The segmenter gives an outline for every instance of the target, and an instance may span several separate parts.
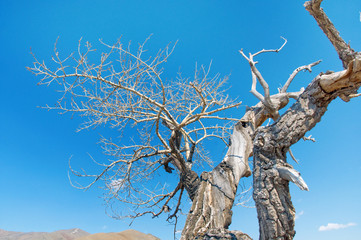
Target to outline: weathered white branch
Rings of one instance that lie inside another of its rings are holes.
[[[361,96],[361,93],[357,93],[359,94],[351,94],[350,93],[349,98],[353,98]]]
[[[293,72],[288,79],[285,84],[280,91],[280,93],[286,93],[287,90],[289,86],[295,77],[300,71],[305,70],[309,70],[307,71],[312,72],[312,67],[320,63],[322,61],[320,60],[319,60],[315,62],[310,64],[299,67],[293,71]]]
[[[306,137],[305,136],[301,138],[305,141],[309,141],[308,140],[313,142],[317,142],[316,141],[314,137],[313,139],[311,134],[310,136]]]
[[[297,99],[303,92],[305,88],[301,88],[299,92],[293,92],[287,93],[287,89],[295,77],[300,71],[305,70],[312,71],[311,68],[321,62],[319,61],[297,68],[290,76],[283,87],[279,90],[279,94],[271,95],[270,94],[269,86],[259,71],[256,67],[257,62],[254,60],[254,56],[258,55],[262,53],[273,52],[279,52],[284,47],[287,42],[287,40],[283,38],[285,41],[282,46],[278,49],[272,50],[266,50],[264,49],[254,54],[249,53],[249,57],[246,56],[242,50],[239,51],[244,58],[249,62],[251,68],[252,80],[251,93],[261,101],[266,108],[268,112],[268,117],[270,117],[274,120],[278,119],[279,115],[278,110],[282,108],[287,105],[289,98]],[[257,91],[256,86],[258,81],[264,90],[264,96]]]
[[[282,50],[285,45],[286,45],[287,41],[287,39],[285,39],[285,38],[281,36],[281,37],[284,41],[284,42],[280,48],[276,49],[264,49],[254,54],[252,54],[253,57],[258,55],[262,53],[272,52],[276,52],[277,53]]]
[[[287,42],[286,38],[281,37],[285,41],[279,49],[275,49],[267,50],[264,49],[254,54],[249,53],[249,57],[248,57],[244,54],[243,49],[239,51],[244,58],[249,62],[251,68],[252,80],[252,85],[251,90],[250,92],[261,101],[268,110],[273,119],[276,120],[279,116],[278,110],[276,106],[272,102],[270,93],[269,86],[259,71],[256,67],[257,62],[253,60],[254,57],[262,53],[273,52],[280,52]],[[264,90],[264,96],[258,92],[256,88],[257,81],[257,79],[260,84]]]
[[[302,87],[299,92],[292,92],[286,93],[288,98],[292,98],[296,100],[297,100],[300,95],[304,92],[304,88]]]
[[[280,166],[278,166],[276,164],[275,168],[278,172],[280,177],[285,180],[290,181],[294,183],[302,190],[309,191],[307,184],[305,182],[301,176],[301,175],[299,172],[292,168]]]
[[[298,165],[299,163],[298,161],[293,154],[292,150],[291,149],[290,147],[289,150],[288,150],[291,157]]]

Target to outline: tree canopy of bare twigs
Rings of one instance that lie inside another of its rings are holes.
[[[28,69],[41,77],[40,85],[57,84],[61,94],[55,106],[48,106],[44,108],[57,110],[61,113],[76,113],[88,119],[80,126],[79,130],[105,125],[120,130],[136,127],[139,134],[129,146],[103,137],[100,142],[104,153],[109,156],[109,162],[97,164],[103,168],[99,173],[91,174],[72,169],[72,173],[80,177],[88,177],[92,180],[85,186],[75,185],[79,188],[87,189],[100,180],[105,182],[108,193],[107,201],[116,200],[133,206],[129,217],[136,217],[149,213],[155,216],[167,211],[169,201],[177,196],[178,207],[186,184],[181,180],[181,176],[192,170],[193,163],[211,163],[209,158],[202,151],[202,141],[211,137],[217,138],[228,144],[227,134],[232,126],[226,123],[237,119],[222,116],[222,111],[240,106],[241,102],[232,100],[224,93],[227,77],[210,76],[210,67],[201,66],[196,68],[194,76],[185,79],[179,74],[175,80],[162,79],[163,66],[173,51],[175,45],[160,50],[155,57],[149,57],[143,47],[148,40],[132,51],[131,44],[125,45],[119,40],[111,46],[99,40],[101,44],[108,51],[101,53],[99,64],[94,64],[90,61],[97,52],[88,41],[84,44],[80,39],[77,51],[63,58],[60,54],[55,43],[52,68],[35,58],[34,66]],[[165,174],[174,172],[178,174],[180,181],[172,191],[162,185],[151,188],[145,183],[157,173]],[[178,211],[177,206],[173,215]]]

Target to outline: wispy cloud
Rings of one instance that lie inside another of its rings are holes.
[[[301,211],[297,214],[296,214],[295,218],[296,220],[300,218],[300,215],[301,217],[304,213],[303,209],[302,211]]]
[[[115,179],[117,180],[113,180],[109,183],[107,183],[107,187],[113,192],[118,192],[124,185],[125,181],[122,179]]]
[[[346,224],[330,223],[329,223],[325,226],[321,226],[319,227],[319,231],[323,231],[336,230],[350,227],[358,225],[355,223],[351,223],[353,222]]]

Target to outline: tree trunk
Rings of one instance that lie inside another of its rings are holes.
[[[197,183],[199,183],[195,194],[189,194],[195,197],[192,200],[192,206],[187,218],[185,226],[182,233],[182,240],[197,239],[242,239],[247,240],[251,239],[248,235],[238,231],[229,231],[228,228],[231,223],[232,209],[239,182],[241,178],[250,176],[251,172],[248,163],[248,159],[252,153],[254,132],[261,124],[271,116],[268,111],[261,102],[248,109],[244,116],[235,126],[230,141],[230,145],[226,155],[221,163],[210,172],[203,172],[200,179]],[[282,101],[277,101],[276,109],[280,109],[288,103],[288,98],[286,102]]]
[[[248,164],[248,158],[252,153],[252,146],[254,157],[254,190],[253,197],[256,203],[260,230],[260,240],[267,240],[273,239],[282,240],[293,239],[294,235],[295,212],[289,191],[289,181],[293,182],[303,190],[309,189],[298,172],[293,169],[291,165],[287,163],[286,154],[290,146],[298,141],[319,122],[326,111],[329,103],[338,96],[346,101],[355,93],[361,84],[361,59],[356,59],[351,62],[346,70],[335,73],[318,75],[309,85],[294,104],[272,125],[268,127],[259,127],[265,118],[267,112],[264,107],[257,106],[249,110],[241,121],[237,123],[232,134],[230,147],[224,159],[213,171],[202,173],[197,191],[194,195],[193,203],[185,224],[182,234],[182,240],[197,239],[252,239],[247,235],[240,232],[227,230],[231,222],[233,204],[239,181],[241,177],[250,175]]]
[[[239,181],[244,176],[249,177],[251,173],[248,163],[248,158],[252,150],[252,140],[248,133],[247,126],[239,122],[235,127],[231,139],[231,144],[222,162],[210,172],[202,172],[200,180],[200,184],[194,199],[183,230],[181,239],[185,240],[194,239],[251,239],[248,235],[237,231],[228,231],[228,228],[231,223],[232,213],[232,209]]]
[[[325,74],[321,73],[311,82],[303,93],[298,97],[297,102],[290,107],[275,123],[268,127],[259,127],[268,116],[262,100],[257,107],[249,110],[245,116],[235,127],[231,140],[231,145],[224,160],[212,172],[206,172],[201,175],[200,184],[196,192],[192,207],[188,215],[181,239],[185,240],[192,239],[251,239],[248,235],[238,232],[228,231],[232,215],[232,208],[239,181],[241,177],[250,175],[248,164],[248,158],[252,152],[252,146],[254,155],[253,184],[254,188],[253,197],[256,203],[261,240],[292,240],[295,234],[295,210],[292,204],[289,188],[289,181],[293,182],[303,190],[308,190],[307,186],[300,175],[286,160],[286,154],[290,147],[299,140],[320,121],[331,101],[338,97],[347,102],[353,97],[358,96],[357,91],[361,85],[361,54],[353,51],[348,45],[340,44],[343,40],[338,36],[338,32],[334,31],[332,23],[327,19],[325,14],[321,14],[320,4],[323,0],[313,0],[306,3],[306,7],[314,17],[335,47],[346,70],[334,73]],[[278,103],[271,110],[275,111],[287,105],[288,101],[274,101],[267,99],[272,103]],[[251,64],[255,64],[252,59],[247,58]],[[278,99],[275,94],[274,99]]]
[[[298,185],[302,190],[308,190],[307,186],[303,181],[298,172],[293,169],[286,161],[286,153],[291,145],[295,143],[303,137],[305,133],[311,129],[319,122],[326,111],[329,103],[339,95],[342,99],[347,99],[360,87],[361,81],[361,60],[357,59],[350,63],[348,69],[337,73],[318,75],[309,85],[293,106],[282,115],[279,120],[269,127],[259,128],[254,139],[254,169],[253,173],[254,185],[254,190],[253,197],[256,203],[257,210],[260,229],[260,240],[266,240],[273,239],[282,240],[293,239],[295,233],[294,229],[295,211],[291,201],[289,190],[288,182],[292,181]]]

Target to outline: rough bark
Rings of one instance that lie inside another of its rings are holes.
[[[355,59],[348,65],[348,69],[340,72],[327,75],[319,74],[309,85],[296,103],[281,116],[279,120],[269,127],[262,127],[258,129],[254,142],[254,173],[253,177],[254,181],[254,190],[253,197],[256,203],[257,210],[260,229],[260,239],[264,240],[275,239],[293,239],[295,232],[294,227],[295,211],[291,201],[288,183],[290,179],[284,176],[279,170],[279,168],[293,170],[291,165],[287,163],[286,154],[290,146],[299,140],[322,119],[321,118],[327,110],[329,103],[338,96],[343,97],[348,96],[358,90],[361,84],[361,59]],[[301,186],[303,181],[300,177]]]
[[[191,200],[193,201],[196,193],[199,186],[200,179],[197,173],[190,168],[192,167],[188,165],[180,152],[180,146],[182,138],[182,135],[180,131],[173,131],[171,137],[169,141],[169,146],[171,147],[172,151],[172,157],[169,158],[169,161],[173,161],[171,162],[177,167],[180,172],[180,180],[182,184],[185,188]],[[171,170],[170,173],[172,172]]]
[[[238,231],[229,231],[228,228],[231,223],[232,209],[239,182],[241,178],[250,176],[251,172],[248,163],[248,159],[252,154],[254,131],[265,121],[272,116],[266,107],[261,102],[256,105],[248,109],[244,116],[235,126],[230,141],[230,145],[226,155],[221,163],[210,172],[203,172],[200,178],[194,197],[191,209],[188,215],[185,226],[182,233],[182,239],[186,240],[191,239],[230,239],[247,240],[251,239],[248,235]],[[283,95],[277,95],[270,96],[277,110],[283,108],[288,102],[288,98]]]
[[[336,50],[346,70],[329,74],[320,74],[309,85],[306,90],[302,89],[298,92],[288,93],[287,88],[298,73],[303,70],[311,71],[311,67],[317,65],[319,61],[297,68],[277,94],[271,96],[269,86],[256,66],[255,56],[269,52],[278,52],[286,45],[287,39],[279,49],[263,50],[247,56],[239,51],[251,66],[252,80],[251,93],[260,100],[258,104],[248,109],[244,117],[235,125],[228,151],[222,162],[210,172],[203,172],[200,177],[192,169],[192,156],[199,141],[197,133],[204,131],[203,139],[215,135],[206,133],[206,129],[200,119],[207,118],[231,120],[213,115],[218,112],[240,106],[240,102],[229,101],[221,93],[222,81],[213,85],[218,76],[209,80],[207,71],[202,67],[204,77],[199,77],[197,72],[194,82],[183,81],[176,85],[165,86],[160,76],[159,65],[167,60],[172,50],[167,48],[159,53],[154,59],[142,61],[143,45],[140,46],[136,55],[132,54],[119,43],[112,46],[105,44],[110,50],[102,55],[100,65],[87,65],[87,54],[93,50],[88,43],[85,54],[79,53],[79,60],[72,55],[62,60],[59,56],[55,45],[55,56],[54,61],[58,66],[55,70],[51,70],[35,58],[34,68],[28,68],[37,75],[42,75],[41,84],[60,83],[64,88],[64,94],[56,107],[46,107],[64,112],[82,113],[95,118],[84,125],[83,129],[109,122],[115,126],[122,126],[125,121],[132,121],[136,124],[147,123],[154,131],[142,133],[143,145],[133,145],[120,147],[108,140],[102,140],[106,153],[118,159],[105,166],[101,173],[95,176],[95,180],[82,189],[87,189],[100,180],[121,182],[115,196],[113,186],[109,187],[111,199],[115,198],[125,203],[148,208],[163,204],[159,212],[147,211],[135,214],[134,218],[151,213],[155,218],[164,212],[169,212],[168,202],[175,196],[179,197],[176,208],[167,220],[177,216],[184,188],[193,202],[182,235],[182,240],[197,239],[251,239],[248,235],[241,232],[228,230],[232,216],[232,209],[240,179],[251,175],[247,159],[254,154],[254,188],[253,197],[256,203],[260,229],[260,239],[294,239],[295,212],[289,190],[289,181],[293,182],[303,190],[309,189],[298,172],[287,162],[286,155],[291,145],[300,139],[320,121],[330,102],[337,97],[347,101],[356,96],[360,96],[357,91],[361,84],[361,54],[353,50],[342,38],[320,6],[322,0],[312,0],[305,3],[306,8],[316,21]],[[180,175],[180,181],[174,191],[164,194],[131,194],[123,198],[118,192],[124,185],[129,186],[149,178],[162,165],[167,173],[172,173],[171,163]],[[113,72],[113,66],[104,71],[103,66],[112,66],[108,58],[113,51],[124,55],[119,72]],[[286,106],[290,97],[298,100],[285,114],[280,117],[278,110]],[[160,122],[172,132],[168,142],[163,138],[160,128]],[[71,58],[77,63],[73,73],[68,73],[65,62]],[[108,177],[108,171],[121,164],[126,169]],[[202,128],[187,131],[184,127],[198,121]],[[274,124],[268,127],[259,127],[269,118],[275,120]],[[151,145],[153,137],[152,132],[156,135],[161,144],[156,147]],[[176,119],[184,114],[184,109],[190,109],[187,115],[179,124]],[[181,86],[180,94],[166,91],[176,86]],[[99,84],[98,91],[88,90],[86,83],[93,87],[95,82]],[[86,98],[86,103],[73,101],[73,97]],[[94,177],[94,175],[83,174],[72,171],[76,176],[87,177]],[[263,87],[264,97],[256,88],[257,83]],[[66,96],[71,96],[71,104],[66,104]],[[177,113],[179,109],[183,109],[179,116],[172,115],[173,111]],[[223,127],[214,126],[210,128],[222,131]],[[144,87],[148,80],[156,84]],[[159,161],[146,160],[159,156]],[[124,98],[122,94],[118,95],[118,90],[125,91]],[[142,169],[143,161],[148,165],[146,169]],[[74,83],[66,80],[76,78]],[[192,139],[192,135],[196,136],[197,141]]]
[[[184,172],[181,173],[181,181],[185,187],[186,191],[187,191],[188,195],[193,202],[200,184],[200,179],[197,173],[190,169],[186,168]]]
[[[323,10],[320,6],[323,0],[312,0],[305,3],[304,5],[306,9],[315,19],[317,23],[334,47],[338,54],[343,64],[343,68],[347,68],[348,64],[353,60],[358,53],[353,50],[341,37],[338,31],[334,26]]]
[[[246,239],[251,239],[249,236],[240,232],[232,232],[227,230],[231,222],[233,204],[237,190],[238,184],[240,179],[245,176],[247,177],[252,175],[248,165],[248,158],[251,153],[251,147],[252,141],[247,130],[248,125],[242,125],[241,122],[235,125],[234,131],[231,137],[231,144],[227,153],[222,162],[210,172],[204,172],[201,174],[199,187],[186,221],[182,234],[182,239]]]
[[[293,169],[291,165],[287,163],[286,154],[290,146],[295,143],[319,122],[326,111],[328,106],[331,101],[338,97],[345,101],[349,101],[351,97],[360,94],[356,94],[361,84],[361,62],[360,53],[355,52],[340,36],[339,33],[320,6],[322,0],[312,0],[305,3],[305,7],[315,19],[318,24],[335,48],[346,70],[335,73],[318,75],[308,86],[300,96],[296,103],[272,125],[268,127],[258,129],[254,141],[254,173],[253,177],[254,181],[254,190],[253,197],[256,203],[260,230],[260,240],[279,239],[293,239],[295,232],[294,228],[295,220],[295,212],[289,191],[289,181],[293,181],[303,190],[308,190],[307,186],[304,182],[299,173]]]
[[[260,98],[261,102],[248,110],[243,118],[236,126],[231,139],[232,144],[222,162],[212,172],[203,172],[200,178],[199,186],[194,195],[193,204],[187,219],[182,235],[182,239],[251,239],[248,235],[238,232],[228,231],[232,215],[232,206],[240,178],[250,174],[247,163],[249,155],[254,154],[254,191],[253,196],[256,203],[260,229],[260,239],[264,240],[275,239],[294,239],[295,210],[292,204],[289,188],[289,181],[293,182],[303,190],[308,191],[308,187],[298,172],[287,162],[286,155],[291,145],[298,141],[319,122],[326,111],[328,104],[338,96],[346,102],[354,96],[361,84],[361,64],[360,55],[344,42],[335,28],[320,7],[321,0],[312,0],[305,4],[306,8],[316,20],[321,28],[334,46],[346,70],[335,73],[318,75],[308,86],[306,90],[295,93],[286,93],[287,87],[294,76],[289,79],[280,93],[268,97],[266,102]],[[255,67],[254,56],[264,52],[279,51],[279,50],[263,50],[248,57],[241,52],[251,65],[253,76],[253,90],[255,91],[255,78],[260,81],[263,88],[267,91],[268,85],[262,82],[263,78]],[[290,107],[280,118],[277,111],[287,105],[289,97],[297,98],[297,102]],[[273,118],[276,122],[268,127],[260,127],[263,122],[269,118]],[[310,71],[310,67],[319,63],[319,61],[303,67]],[[301,68],[295,70],[295,75],[299,72]]]

